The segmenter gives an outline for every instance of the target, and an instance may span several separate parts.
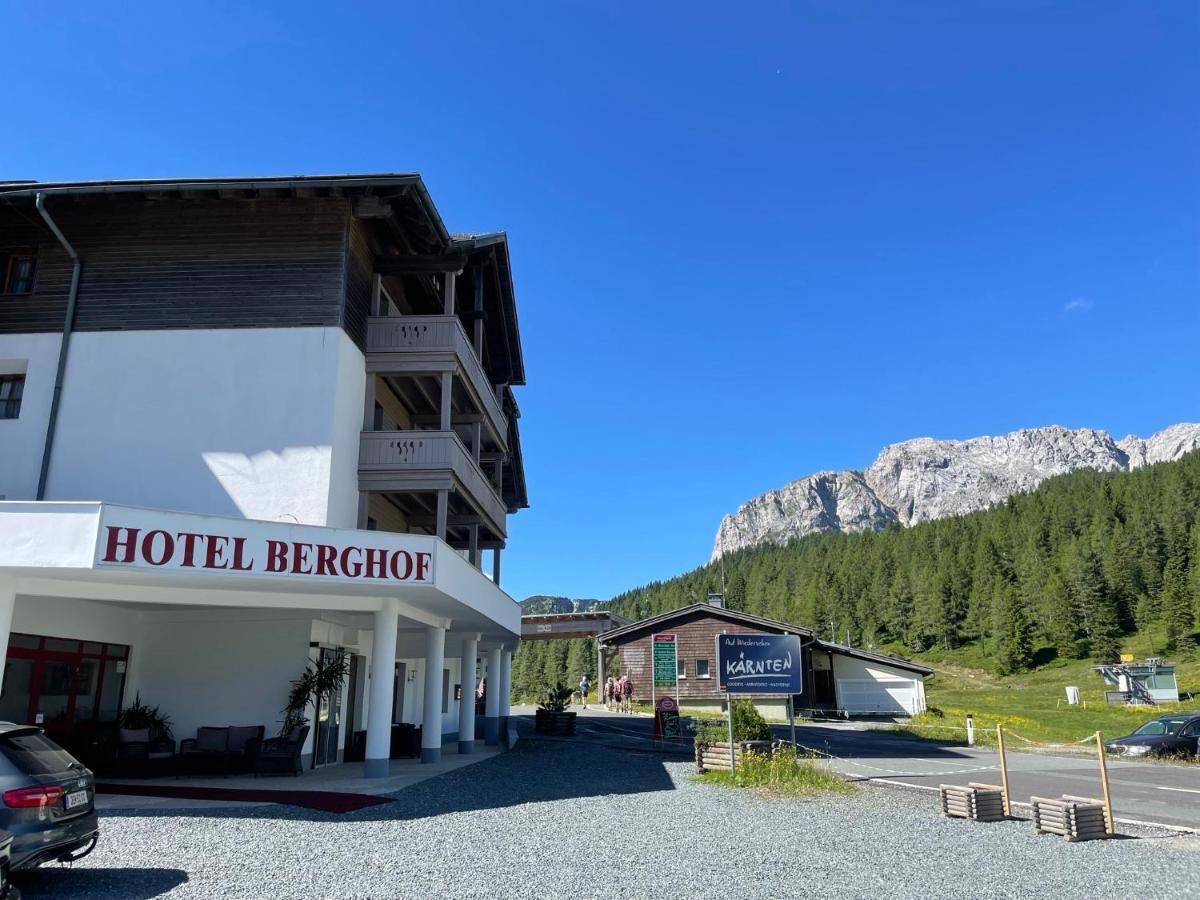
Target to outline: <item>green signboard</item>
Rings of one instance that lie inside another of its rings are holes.
[[[677,683],[677,667],[676,634],[655,634],[652,641],[653,651],[653,675],[655,688],[675,688]]]

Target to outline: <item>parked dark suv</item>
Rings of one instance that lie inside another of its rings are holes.
[[[12,834],[11,865],[13,870],[29,869],[49,861],[72,861],[90,853],[98,839],[98,822],[94,805],[95,788],[93,774],[65,750],[34,726],[0,723],[0,827]]]

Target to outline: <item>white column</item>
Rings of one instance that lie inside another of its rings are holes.
[[[502,727],[510,714],[512,650],[506,647],[502,653],[501,671],[502,683],[500,697],[500,715]]]
[[[499,743],[500,694],[502,685],[501,666],[501,660],[502,652],[500,647],[489,649],[486,676],[485,721],[485,744],[490,745],[495,745]]]
[[[478,635],[463,640],[460,664],[461,697],[459,709],[458,749],[460,754],[473,753],[475,733],[475,683],[476,661],[478,654]]]
[[[364,772],[366,777],[384,777],[388,775],[390,751],[398,624],[398,613],[395,602],[388,600],[380,611],[375,612],[368,705],[367,738]]]
[[[422,763],[434,763],[440,761],[442,734],[442,684],[444,665],[445,637],[446,629],[429,625],[426,629],[425,677],[422,717],[421,758]]]

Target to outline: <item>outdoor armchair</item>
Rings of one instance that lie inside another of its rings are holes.
[[[131,777],[144,777],[161,774],[164,768],[176,757],[176,743],[169,739],[161,739],[151,740],[149,729],[130,729],[120,728],[117,749],[117,759],[118,767],[122,774]]]
[[[255,774],[293,774],[299,776],[302,772],[301,752],[310,730],[310,725],[303,725],[292,729],[285,735],[263,740],[258,745],[254,763]]]

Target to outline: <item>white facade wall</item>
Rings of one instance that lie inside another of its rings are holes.
[[[160,706],[171,717],[176,740],[194,737],[198,726],[265,725],[268,737],[277,733],[291,680],[304,672],[312,620],[310,612],[289,613],[285,611],[213,609],[145,612],[144,639],[132,649],[132,659],[139,659],[137,689],[145,703]],[[126,703],[133,697],[127,684]]]
[[[26,374],[21,410],[18,419],[0,420],[0,490],[0,496],[10,500],[35,498],[56,372],[61,335],[54,333],[25,334],[0,335],[0,374]]]
[[[365,358],[359,349],[340,328],[325,330],[337,334],[336,383],[334,388],[331,450],[327,508],[324,524],[331,527],[358,528],[358,464],[360,448],[360,437],[364,424],[364,402],[366,387]]]
[[[72,337],[47,488],[47,499],[102,500],[163,509],[343,527],[356,526],[358,437],[362,422],[365,371],[363,355],[340,327],[83,332]],[[32,499],[35,495],[60,335],[0,335],[0,361],[28,360],[28,374],[20,419],[0,423],[0,458],[19,461],[0,472],[0,491],[10,499]]]
[[[11,631],[51,637],[136,645],[142,638],[142,613],[134,608],[103,604],[91,601],[52,597],[23,597],[18,595],[14,610]]]

